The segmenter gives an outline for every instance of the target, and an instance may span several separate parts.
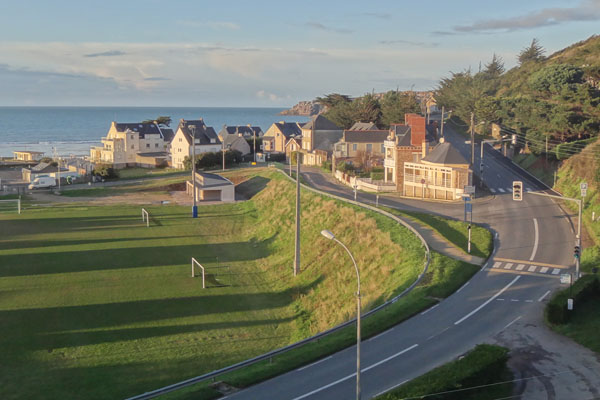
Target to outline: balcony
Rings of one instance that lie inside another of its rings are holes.
[[[396,142],[392,140],[385,140],[384,143],[384,147],[394,147],[396,146]]]
[[[391,168],[395,168],[395,161],[394,159],[390,159],[386,158],[384,161],[384,167]]]

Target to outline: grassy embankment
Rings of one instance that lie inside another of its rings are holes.
[[[71,189],[65,188],[65,190],[61,191],[61,195],[65,197],[99,197],[116,196],[131,193],[151,192],[156,193],[167,193],[169,190],[169,185],[175,185],[184,182],[189,178],[186,176],[176,177],[178,176],[161,179],[148,180],[141,182],[121,184],[120,185],[100,187],[92,187],[77,189]]]
[[[119,179],[123,180],[130,179],[135,179],[153,177],[166,177],[174,175],[182,175],[185,171],[173,168],[164,168],[160,169],[152,168],[130,167],[129,168],[118,169]]]
[[[352,249],[361,268],[365,309],[373,307],[411,284],[422,268],[423,252],[416,238],[389,220],[312,194],[305,194],[302,263],[303,273],[294,280],[291,273],[293,241],[293,186],[279,175],[263,172],[245,183],[245,192],[259,192],[250,202],[200,207],[200,218],[191,221],[188,208],[173,206],[148,206],[152,223],[150,229],[141,224],[139,207],[125,206],[98,207],[82,205],[57,205],[51,208],[29,208],[20,217],[13,213],[1,213],[0,260],[0,342],[5,351],[0,368],[2,379],[0,393],[3,398],[48,397],[118,398],[139,393],[237,362],[315,333],[353,316],[354,276],[344,253],[318,234],[321,229],[330,228]],[[365,320],[366,335],[421,310],[455,289],[477,268],[436,255],[426,280],[409,298],[386,311],[386,316]],[[309,360],[353,340],[349,329],[330,341],[324,340],[287,358],[228,376],[228,380],[240,386]],[[202,291],[200,280],[190,278],[189,259],[194,256],[207,267],[208,288]],[[215,390],[194,388],[195,393],[216,396]],[[356,232],[366,232],[359,242],[355,239]]]

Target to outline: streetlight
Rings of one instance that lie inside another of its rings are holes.
[[[195,149],[196,139],[195,141],[196,125],[189,125],[189,127],[192,132],[192,137],[193,141],[192,146],[192,152],[193,156],[192,161],[192,167],[193,175],[192,173],[193,191],[193,207],[192,211],[193,215],[193,218],[197,218],[198,214],[197,210],[196,189],[196,168]]]
[[[360,283],[360,279],[359,270],[357,266],[356,262],[352,254],[346,246],[342,242],[338,240],[332,232],[328,230],[322,230],[321,233],[324,237],[330,240],[333,240],[342,246],[346,251],[350,257],[354,265],[356,271],[357,279],[357,290],[356,294],[357,302],[357,360],[356,383],[356,399],[359,400],[361,399],[360,372],[360,353],[361,331],[361,304]]]

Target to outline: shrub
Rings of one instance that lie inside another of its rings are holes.
[[[572,311],[567,310],[567,300],[572,297],[574,304],[576,304],[585,301],[591,297],[600,295],[600,281],[596,275],[585,275],[574,283],[571,288],[564,289],[556,294],[547,305],[545,309],[545,314],[547,321],[553,324],[564,324],[569,321]]]
[[[106,180],[114,179],[118,179],[119,175],[116,169],[109,165],[103,164],[97,164],[92,172],[92,175],[94,175]]]
[[[384,172],[379,172],[371,171],[371,172],[370,176],[372,180],[384,180]]]
[[[268,161],[277,162],[282,162],[286,160],[286,154],[284,153],[270,153],[269,155],[268,153],[267,159]]]
[[[332,166],[332,162],[328,160],[322,162],[321,168],[328,171],[331,171]]]

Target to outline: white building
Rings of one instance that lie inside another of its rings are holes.
[[[206,152],[217,152],[222,150],[222,144],[214,129],[206,126],[203,119],[186,121],[182,119],[179,124],[174,137],[171,143],[171,163],[174,168],[184,169],[184,161],[186,156],[191,158],[193,153],[192,150],[192,138],[195,134],[195,151],[196,155]]]

